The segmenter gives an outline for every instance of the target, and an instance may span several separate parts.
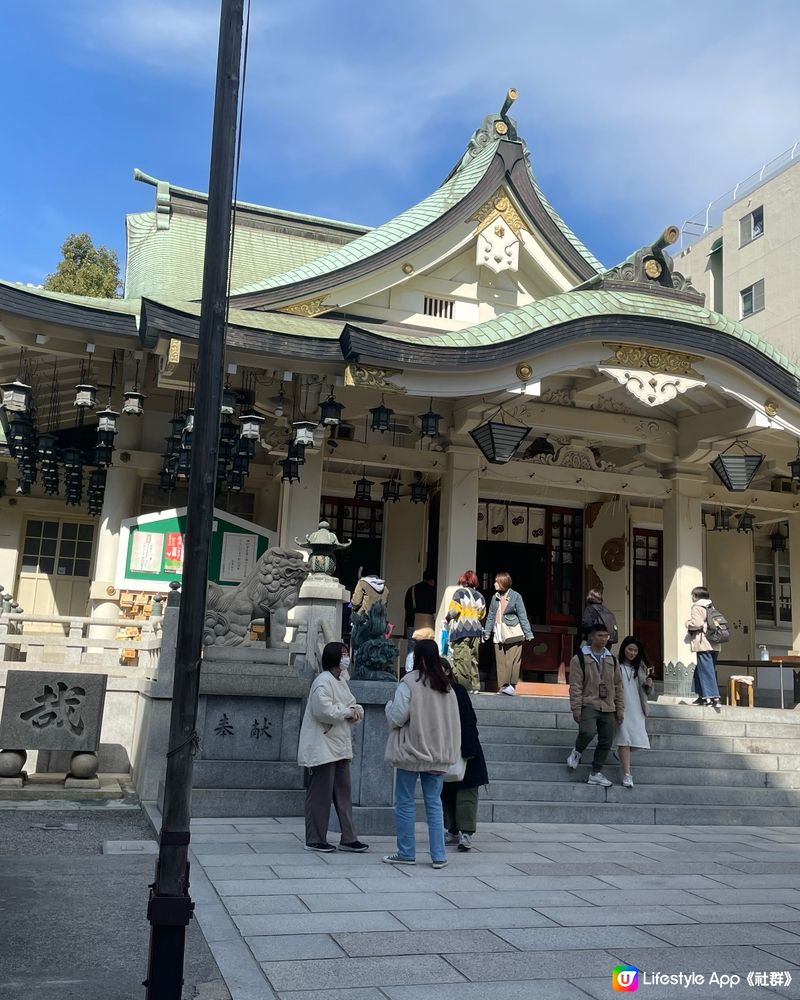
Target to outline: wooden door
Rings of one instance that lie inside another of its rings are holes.
[[[633,533],[633,633],[643,644],[649,663],[655,667],[657,677],[662,677],[663,661],[663,632],[662,531],[636,528]]]

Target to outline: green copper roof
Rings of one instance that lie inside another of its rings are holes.
[[[506,342],[523,336],[586,317],[624,315],[686,323],[734,337],[758,350],[796,377],[800,377],[800,368],[773,346],[739,323],[702,306],[666,296],[637,294],[628,292],[603,290],[587,290],[561,293],[505,313],[496,318],[462,330],[425,335],[425,346],[456,347],[460,348]],[[409,340],[408,336],[388,331],[381,335],[390,339]]]
[[[423,200],[383,225],[312,261],[291,270],[245,286],[236,288],[232,295],[243,295],[292,284],[332,272],[370,257],[399,243],[430,224],[465,197],[483,177],[493,160],[499,140],[486,145],[477,156],[471,159],[446,182]]]
[[[229,325],[254,330],[300,337],[338,340],[342,331],[342,321],[321,318],[308,318],[280,312],[269,312],[231,308],[228,315]],[[157,303],[185,314],[199,317],[201,309],[200,303],[162,297],[152,299]],[[369,326],[370,331],[376,329]]]

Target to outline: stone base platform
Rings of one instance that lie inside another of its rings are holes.
[[[126,795],[118,775],[104,774],[98,775],[99,787],[86,787],[82,781],[79,787],[65,787],[65,773],[30,773],[23,787],[0,787],[0,801],[64,800],[73,801],[77,800],[122,799]]]

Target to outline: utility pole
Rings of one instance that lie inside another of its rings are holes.
[[[151,930],[146,990],[146,1000],[182,1000],[185,935],[194,905],[190,899],[188,858],[193,760],[197,737],[196,726],[209,555],[217,472],[218,442],[225,346],[225,330],[240,73],[242,64],[243,0],[221,0],[221,9],[198,351],[195,414],[186,522],[185,561],[176,645],[175,672],[159,854],[147,912]]]

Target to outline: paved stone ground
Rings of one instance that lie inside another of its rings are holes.
[[[154,879],[154,856],[126,856],[102,854],[104,841],[153,842],[152,830],[138,805],[121,803],[30,802],[18,803],[4,801],[0,803],[0,999],[9,1000],[143,1000],[149,937],[146,909],[149,883]],[[199,1000],[225,1000],[230,996],[198,926],[192,924],[188,932],[184,997]]]
[[[301,819],[236,819],[195,820],[192,845],[196,858],[194,888],[198,918],[234,1000],[514,1000],[581,1000],[617,997],[610,980],[613,966],[631,964],[650,974],[702,973],[707,982],[687,988],[676,983],[640,984],[637,995],[650,1000],[721,997],[753,1000],[800,999],[800,831],[794,828],[494,824],[480,828],[475,851],[465,855],[449,848],[450,867],[435,872],[422,852],[414,868],[393,868],[380,861],[395,846],[389,838],[371,837],[368,855],[318,855],[303,851]],[[747,986],[746,972],[792,973],[790,987]],[[712,973],[742,976],[741,984],[723,988],[708,981]],[[417,844],[427,844],[423,828],[418,826]]]

